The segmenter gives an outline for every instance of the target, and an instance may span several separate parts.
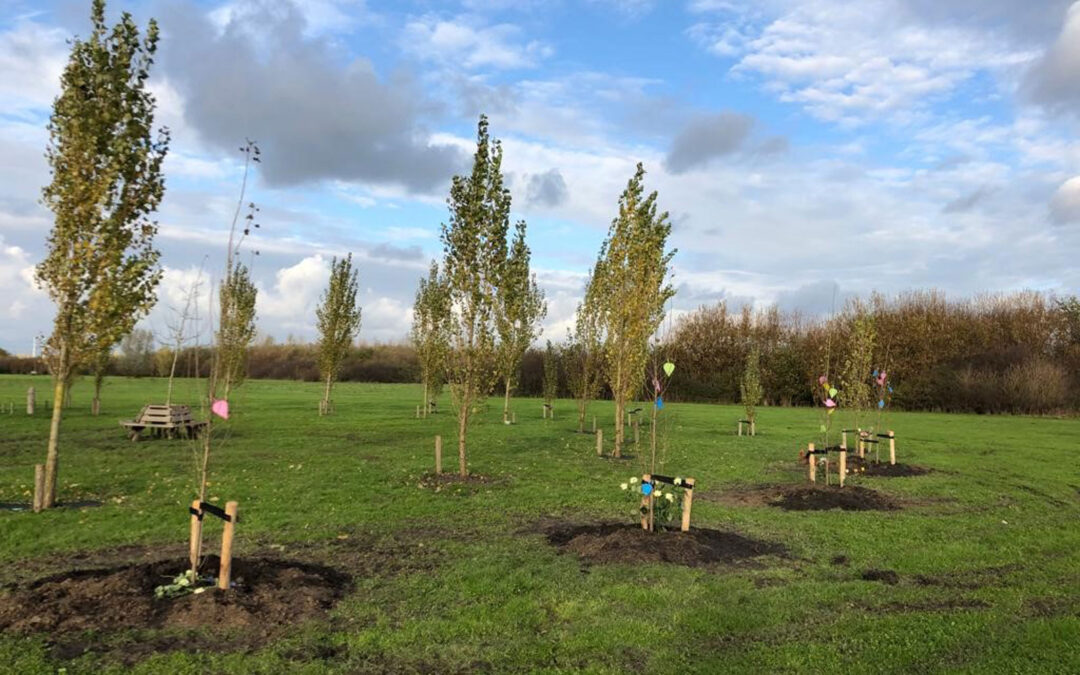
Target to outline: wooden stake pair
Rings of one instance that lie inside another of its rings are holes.
[[[227,502],[224,511],[195,499],[190,507],[191,517],[191,530],[189,546],[189,559],[193,572],[197,572],[199,558],[201,554],[202,534],[202,518],[207,512],[224,520],[224,526],[221,545],[218,581],[218,589],[228,590],[230,586],[233,541],[235,524],[238,518],[238,502],[234,501]]]
[[[553,405],[547,404],[546,403],[542,405],[542,411],[544,419],[549,418],[553,420],[554,418],[554,410]]]
[[[680,531],[688,532],[690,526],[693,492],[696,482],[694,478],[685,478],[678,487],[683,487],[685,490],[682,502]],[[655,489],[648,495],[642,495],[642,512],[641,525],[644,530],[651,531],[655,530],[653,497]],[[649,474],[644,474],[642,478],[642,484],[653,484],[653,476]],[[657,480],[663,478],[663,482],[669,482],[670,478],[657,476]]]
[[[741,436],[743,435],[743,424],[747,425],[748,429],[748,436],[756,436],[756,424],[754,421],[742,420],[738,420],[738,435]]]

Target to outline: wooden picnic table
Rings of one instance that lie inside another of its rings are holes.
[[[197,421],[192,418],[190,407],[186,405],[175,405],[149,404],[144,406],[137,417],[132,420],[121,420],[119,424],[128,431],[129,438],[133,441],[138,441],[141,435],[148,430],[154,437],[175,438],[181,437],[194,438],[198,436],[206,425],[207,421]]]

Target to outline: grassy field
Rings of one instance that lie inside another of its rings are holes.
[[[631,522],[631,507],[618,484],[643,471],[640,461],[597,458],[594,436],[576,434],[572,402],[560,400],[555,421],[541,420],[538,400],[516,399],[517,426],[503,426],[495,399],[470,433],[469,468],[488,482],[432,486],[433,436],[447,438],[443,468],[456,469],[454,421],[449,413],[416,421],[417,386],[346,384],[337,387],[335,416],[317,417],[318,384],[252,381],[241,387],[212,463],[210,495],[215,502],[240,501],[237,556],[263,555],[325,564],[352,576],[348,591],[326,616],[274,633],[260,644],[190,633],[170,628],[105,631],[77,636],[6,631],[0,638],[0,671],[89,673],[322,672],[889,672],[1080,672],[1080,420],[893,413],[887,423],[897,434],[900,461],[933,469],[923,477],[851,479],[851,485],[877,490],[901,508],[885,511],[790,511],[748,498],[755,486],[806,482],[796,450],[816,435],[818,412],[807,409],[763,409],[756,439],[734,436],[739,409],[732,406],[669,404],[658,430],[668,455],[662,473],[697,477],[692,524],[783,546],[785,551],[722,564],[693,567],[659,563],[591,564],[553,546],[542,531],[554,523]],[[62,429],[60,501],[98,501],[99,507],[57,509],[40,515],[0,510],[0,580],[9,594],[42,575],[164,556],[185,567],[189,501],[196,495],[192,447],[188,441],[127,441],[116,421],[165,396],[161,380],[110,379],[103,394],[103,415],[88,415],[89,383],[79,384]],[[49,392],[46,378],[0,377],[0,404],[16,403],[16,415],[0,415],[0,503],[29,502],[34,463],[43,462],[49,418],[22,414],[27,385]],[[201,648],[139,651],[134,644],[155,644],[164,631],[176,645]],[[610,439],[610,404],[593,405]],[[870,570],[894,572],[893,583],[863,579]],[[193,382],[178,383],[180,398],[196,400]],[[215,550],[218,525],[211,524],[206,541]],[[86,654],[70,645],[94,643]]]

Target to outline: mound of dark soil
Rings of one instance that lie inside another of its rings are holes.
[[[722,563],[735,563],[766,555],[785,556],[787,551],[783,545],[755,540],[733,533],[707,529],[691,528],[687,533],[672,529],[649,533],[636,524],[609,523],[594,525],[579,525],[560,523],[544,528],[548,541],[562,551],[571,552],[590,563],[669,563],[693,567]]]
[[[154,598],[154,587],[168,583],[183,570],[183,562],[174,560],[101,569],[76,570],[39,579],[0,597],[0,631],[19,633],[45,632],[54,635],[90,630],[112,631],[124,629],[195,628],[203,627],[217,631],[239,628],[259,634],[322,615],[342,597],[351,585],[350,577],[331,568],[301,562],[269,558],[234,559],[232,575],[235,587],[226,592],[212,587],[201,593],[161,599]],[[203,569],[217,570],[220,561],[209,555]]]
[[[892,465],[886,462],[878,462],[868,459],[862,459],[848,455],[847,464],[849,473],[867,476],[890,477],[905,477],[925,475],[931,471],[927,468],[914,465],[909,465],[900,463]]]
[[[893,570],[869,569],[862,572],[861,579],[868,581],[877,581],[892,585],[899,583],[900,579],[899,574]]]
[[[808,486],[791,486],[781,492],[777,499],[768,504],[790,511],[827,510],[838,508],[846,511],[895,510],[901,508],[895,501],[883,494],[868,488],[849,485],[843,488],[836,486]]]

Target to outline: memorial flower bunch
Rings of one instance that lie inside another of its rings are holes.
[[[634,522],[638,522],[643,514],[642,509],[647,507],[642,504],[643,497],[652,496],[654,520],[659,524],[665,524],[671,522],[679,515],[681,507],[681,495],[671,485],[654,485],[642,482],[638,476],[631,476],[628,480],[620,484],[620,488],[626,498],[631,505],[631,511]]]

